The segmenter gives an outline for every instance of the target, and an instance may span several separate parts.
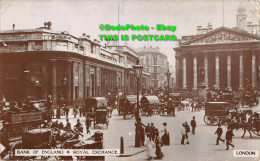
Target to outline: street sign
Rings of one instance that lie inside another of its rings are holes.
[[[35,113],[30,113],[16,114],[12,114],[12,123],[19,123],[23,122],[36,121],[42,120],[42,112],[33,112]]]

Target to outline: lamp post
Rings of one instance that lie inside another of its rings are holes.
[[[169,69],[166,74],[165,73],[168,83],[168,90],[167,94],[168,92],[167,96],[168,94],[167,104],[168,108],[167,106],[167,114],[170,114],[170,106],[169,93],[170,95],[169,90],[169,83],[171,75],[171,72],[170,74]],[[173,109],[173,114],[174,116],[174,112],[175,112]]]
[[[140,83],[139,81],[142,75],[143,65],[142,67],[139,63],[139,60],[137,60],[137,62],[133,67],[134,72],[137,80],[137,107],[136,118],[136,122],[135,126],[136,126],[135,132],[136,130],[135,139],[135,147],[140,147],[141,145],[141,132],[142,126],[139,116],[139,83]]]
[[[137,80],[137,118],[139,118],[139,86],[140,80],[142,76],[143,65],[142,67],[140,64],[138,59],[137,62],[133,67],[134,72]]]

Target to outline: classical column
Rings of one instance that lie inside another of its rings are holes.
[[[67,64],[67,70],[66,68],[67,72],[67,86],[66,99],[67,101],[71,101],[72,95],[72,85],[71,87],[72,83],[72,62],[69,61]]]
[[[176,56],[176,62],[175,71],[176,71],[175,74],[177,75],[174,76],[175,80],[174,78],[175,84],[175,88],[176,86],[178,90],[179,88],[179,76],[180,78],[179,71],[179,57]]]
[[[243,82],[243,56],[244,55],[240,54],[239,59],[239,89],[242,90],[244,89]]]
[[[208,87],[208,57],[206,54],[204,57],[204,66],[205,74],[204,81],[207,89]]]
[[[229,53],[227,56],[227,87],[230,88],[231,88],[231,56]]]
[[[254,53],[252,55],[252,86],[253,88],[256,87],[256,57]]]
[[[185,89],[187,88],[186,83],[186,59],[187,58],[183,57],[183,85],[182,85],[184,90]]]
[[[197,56],[195,55],[193,55],[193,89],[196,90],[197,88]]]
[[[215,56],[215,85],[219,88],[220,87],[219,82],[219,56],[217,53]]]
[[[51,60],[52,74],[52,98],[54,99],[54,103],[56,106],[57,96],[57,79],[56,68],[56,64],[57,60]]]

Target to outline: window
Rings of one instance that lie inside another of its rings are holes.
[[[37,41],[36,40],[35,45],[42,45],[42,42],[41,41]]]

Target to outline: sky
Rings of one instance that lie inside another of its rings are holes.
[[[260,0],[97,0],[11,0],[0,0],[1,4],[0,13],[0,26],[1,30],[11,30],[14,23],[17,29],[32,29],[42,27],[44,22],[48,21],[52,21],[52,29],[58,31],[68,31],[71,35],[80,36],[84,33],[91,36],[91,39],[99,39],[99,34],[117,34],[117,31],[101,31],[98,25],[103,24],[117,25],[119,16],[119,24],[123,25],[127,24],[140,25],[146,25],[150,27],[154,27],[158,24],[163,24],[167,26],[176,26],[175,32],[150,30],[149,34],[173,34],[177,36],[177,39],[181,39],[181,36],[190,35],[195,35],[197,26],[207,27],[208,23],[212,24],[214,29],[223,26],[223,1],[224,3],[224,27],[236,27],[236,15],[238,7],[243,4],[247,11],[247,21],[251,21],[255,23],[258,21],[257,16],[250,11],[256,8],[255,1],[259,4]],[[159,47],[161,52],[167,54],[170,65],[175,63],[174,49],[178,45],[176,41],[129,41],[119,42],[121,46],[126,43],[133,48],[138,48],[146,46]],[[119,34],[148,34],[149,31],[123,31]],[[103,44],[106,42],[100,42]]]

